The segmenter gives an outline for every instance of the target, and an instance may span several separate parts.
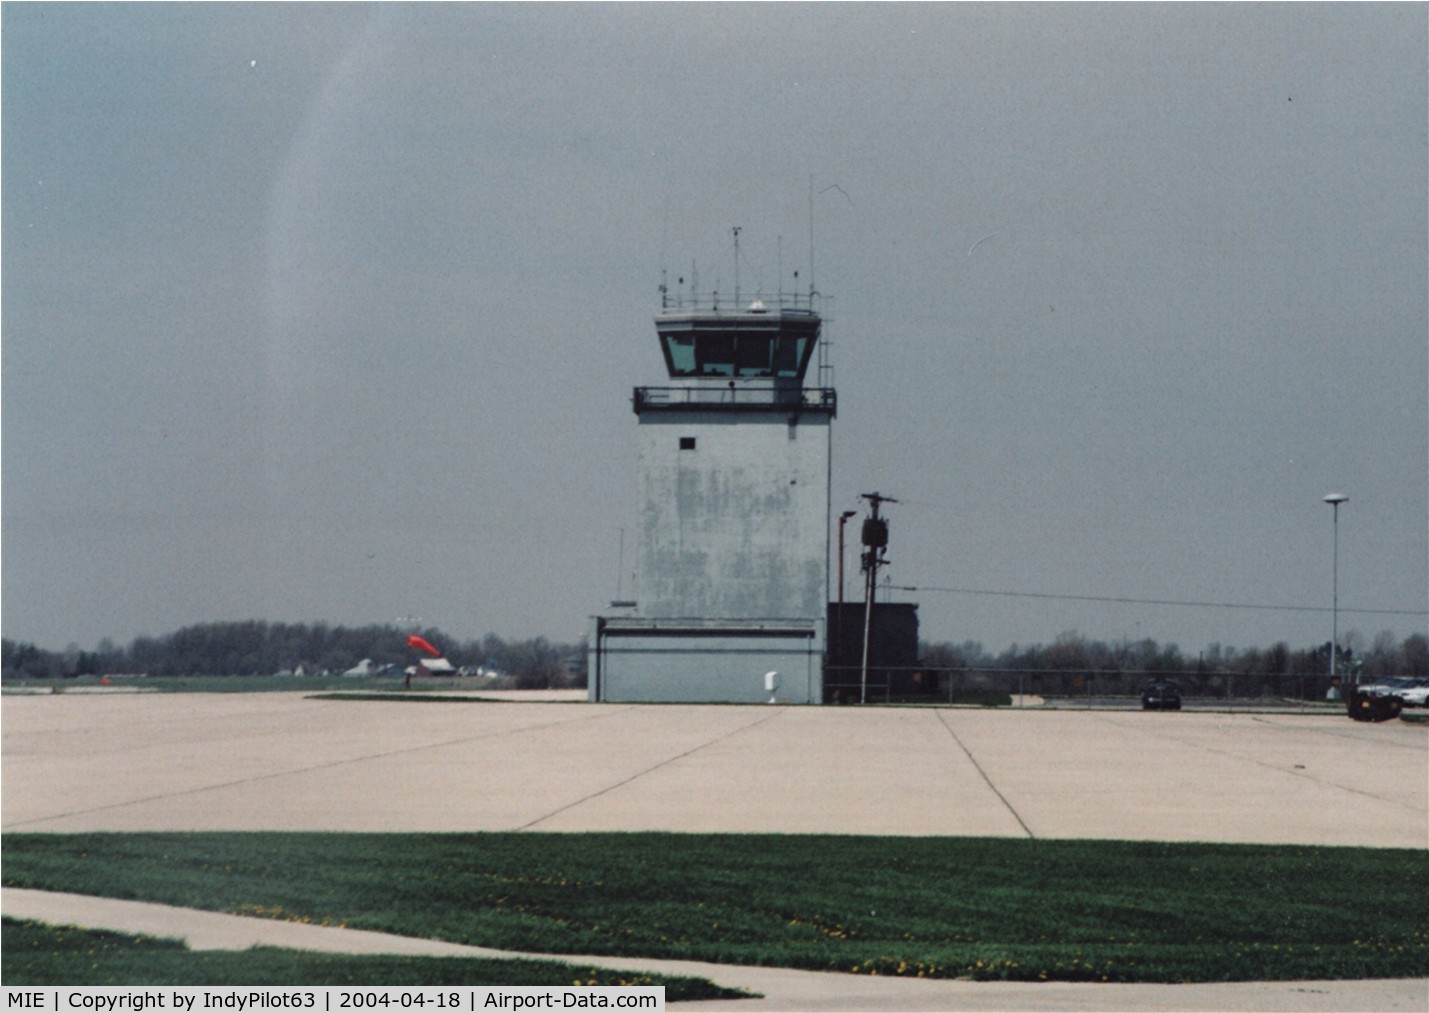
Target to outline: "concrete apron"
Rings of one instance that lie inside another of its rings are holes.
[[[896,708],[339,701],[270,693],[8,697],[3,706],[4,831],[163,830],[504,831],[508,830],[823,833],[1167,840],[1423,847],[1429,842],[1429,725],[1357,724],[1340,715],[1152,713]]]

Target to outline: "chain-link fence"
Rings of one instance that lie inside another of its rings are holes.
[[[825,672],[825,703],[841,704],[932,703],[1022,707],[1097,708],[1140,708],[1146,703],[1158,707],[1182,706],[1187,709],[1277,708],[1316,709],[1344,706],[1338,683],[1333,687],[1329,675],[1191,671],[1119,671],[1007,669],[870,668],[866,677],[859,667],[828,667]]]

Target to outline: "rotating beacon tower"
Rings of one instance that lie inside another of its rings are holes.
[[[812,364],[821,380],[828,368],[815,292],[747,301],[725,298],[682,290],[672,294],[662,285],[662,307],[654,322],[668,376],[666,386],[635,387],[632,402],[639,426],[634,599],[612,603],[609,612],[594,617],[589,642],[589,698],[608,701],[757,702],[820,703],[827,636],[831,423],[837,408],[833,387],[805,385]]]

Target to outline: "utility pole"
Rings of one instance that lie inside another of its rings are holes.
[[[882,503],[896,503],[898,500],[876,493],[862,494],[861,498],[867,499],[870,504],[870,516],[864,520],[861,543],[865,546],[861,562],[866,575],[865,594],[865,620],[861,672],[861,703],[867,703],[868,666],[870,653],[871,623],[876,588],[877,570],[887,562],[885,557],[888,540],[888,522],[879,516],[879,509]]]

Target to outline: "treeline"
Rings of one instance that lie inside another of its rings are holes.
[[[142,674],[153,677],[341,674],[368,658],[375,669],[402,669],[420,660],[417,652],[407,646],[407,634],[417,631],[459,670],[497,672],[510,684],[525,688],[585,685],[585,643],[554,643],[542,637],[511,642],[491,633],[479,640],[458,640],[437,629],[407,630],[386,623],[355,627],[246,621],[197,624],[160,637],[140,636],[123,648],[105,640],[92,652],[73,646],[59,652],[5,638],[0,646],[0,674],[6,679],[55,679],[112,674]],[[1266,676],[1326,676],[1329,670],[1329,644],[1294,650],[1283,641],[1266,648],[1236,649],[1215,644],[1193,655],[1150,639],[1106,642],[1067,632],[1049,644],[1015,645],[994,656],[975,641],[920,643],[920,665],[932,671]],[[1368,640],[1352,629],[1341,637],[1336,667],[1340,673],[1368,678],[1396,675],[1429,677],[1429,638],[1419,632],[1400,639],[1387,630]]]
[[[105,640],[92,652],[72,646],[64,651],[48,651],[31,644],[5,639],[0,644],[0,674],[6,679],[53,679],[92,675],[123,674],[155,677],[342,674],[367,659],[375,670],[391,667],[400,670],[416,663],[421,655],[406,645],[409,633],[416,632],[435,647],[458,669],[494,672],[520,688],[584,686],[585,647],[582,643],[558,644],[541,637],[510,642],[491,633],[479,640],[458,640],[434,628],[410,630],[383,623],[357,627],[333,626],[322,623],[275,623],[252,621],[196,624],[161,637],[140,636],[123,648]]]
[[[1109,642],[1087,639],[1074,631],[1063,634],[1050,644],[1015,645],[997,655],[989,654],[978,642],[920,644],[920,661],[929,669],[952,671],[987,671],[1173,674],[1271,676],[1328,676],[1331,643],[1295,650],[1283,641],[1266,648],[1239,649],[1215,644],[1196,654],[1183,653],[1175,643],[1162,645],[1151,639]],[[1348,675],[1357,672],[1362,679],[1389,676],[1429,676],[1429,638],[1419,632],[1400,639],[1387,630],[1368,641],[1353,629],[1339,639],[1335,671]]]

